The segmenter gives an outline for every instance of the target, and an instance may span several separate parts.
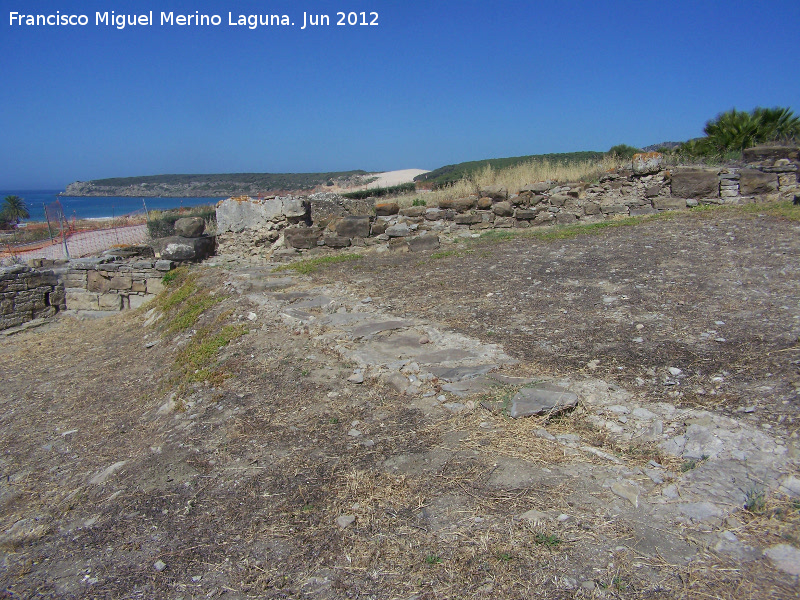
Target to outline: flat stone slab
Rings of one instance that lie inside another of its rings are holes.
[[[484,407],[497,412],[502,412],[513,418],[557,414],[573,408],[577,405],[578,398],[576,394],[562,387],[546,383],[542,383],[531,387],[523,388],[510,400],[487,403],[482,403]]]
[[[466,397],[487,392],[498,384],[483,376],[473,378],[450,383],[448,383],[442,386],[442,390],[460,397]]]
[[[317,308],[323,308],[328,307],[334,304],[334,302],[331,298],[324,296],[317,296],[310,299],[300,302],[293,304],[294,308],[304,309]]]
[[[365,323],[352,329],[350,333],[354,339],[371,336],[384,331],[400,329],[410,326],[409,321],[399,320],[392,320],[390,321],[378,321],[370,323]]]
[[[428,365],[432,364],[458,361],[477,357],[476,353],[456,348],[449,348],[440,350],[422,353],[416,357],[418,363]]]
[[[369,319],[375,318],[374,316],[368,313],[335,313],[321,317],[318,321],[321,325],[327,325],[333,327],[339,327],[352,325],[357,323],[361,323]]]
[[[438,378],[448,382],[458,382],[474,378],[488,373],[493,369],[497,368],[498,364],[484,364],[482,365],[451,367],[453,368],[439,367],[431,368],[430,372],[437,376]]]

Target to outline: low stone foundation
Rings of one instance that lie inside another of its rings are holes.
[[[22,265],[0,268],[0,330],[18,326],[35,319],[51,317],[59,311],[65,308],[65,293],[63,285],[52,270],[35,270],[30,267]]]

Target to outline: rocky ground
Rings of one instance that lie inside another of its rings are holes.
[[[225,598],[791,598],[800,595],[800,487],[798,425],[800,302],[797,221],[735,210],[702,211],[627,227],[582,230],[582,234],[500,240],[496,234],[446,243],[436,253],[369,253],[360,259],[329,265],[308,276],[220,257],[177,278],[150,309],[90,321],[69,316],[0,341],[2,443],[0,493],[0,592],[6,597]],[[544,415],[513,417],[540,401],[556,407]]]

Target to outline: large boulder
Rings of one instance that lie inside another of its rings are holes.
[[[776,174],[772,173],[764,173],[755,169],[741,169],[739,173],[740,177],[739,182],[739,191],[741,196],[748,196],[772,193],[778,190],[778,180]]]
[[[157,240],[156,254],[163,260],[180,261],[198,261],[206,259],[214,253],[215,247],[215,238],[211,236],[201,235],[203,236],[191,238],[179,236],[174,236]]]
[[[719,180],[716,170],[713,171],[704,169],[685,169],[676,171],[672,175],[672,195],[681,198],[710,198],[719,197]]]
[[[644,153],[637,153],[633,155],[632,162],[632,170],[635,175],[643,175],[657,173],[660,171],[663,165],[663,154],[656,152],[648,152]]]
[[[201,236],[205,230],[205,222],[203,218],[199,217],[183,217],[174,222],[174,229],[177,236],[188,238],[196,238]]]
[[[458,212],[465,212],[476,207],[478,202],[478,197],[469,196],[471,197],[452,199],[444,199],[439,202],[439,208],[444,209],[452,209]]]
[[[399,210],[399,205],[395,202],[383,202],[375,205],[375,214],[378,216],[390,216],[398,214]]]

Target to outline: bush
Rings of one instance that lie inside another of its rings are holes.
[[[608,155],[622,159],[632,159],[633,155],[637,153],[641,152],[641,150],[632,146],[624,144],[620,144],[612,147],[607,153]]]
[[[150,211],[150,218],[147,222],[148,232],[152,239],[167,237],[175,235],[174,224],[178,219],[188,217],[202,217],[207,223],[211,222],[216,223],[216,211],[215,207],[208,205],[165,211]]]
[[[388,187],[379,187],[341,194],[343,197],[351,199],[364,199],[372,197],[377,198],[392,195],[396,195],[413,192],[416,190],[416,183],[410,182]]]

